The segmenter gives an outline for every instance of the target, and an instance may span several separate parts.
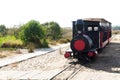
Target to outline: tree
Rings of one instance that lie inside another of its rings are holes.
[[[62,32],[60,27],[58,23],[54,22],[50,22],[48,23],[49,22],[43,24],[43,25],[47,30],[46,29],[47,34],[46,32],[47,35],[46,36],[54,40],[58,40],[57,39],[61,38],[62,34]]]
[[[39,45],[42,45],[40,40],[44,39],[45,33],[43,28],[38,21],[32,20],[30,21],[24,25],[20,27],[23,29],[20,31],[20,36],[21,38],[25,43],[32,42]]]
[[[54,22],[50,22],[50,30],[53,41],[54,40],[61,38],[62,34],[61,33],[61,29],[58,23]]]
[[[0,36],[5,36],[6,34],[6,32],[7,30],[5,25],[0,25]]]

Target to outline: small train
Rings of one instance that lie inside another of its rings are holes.
[[[98,53],[100,51],[108,44],[110,43],[110,39],[112,35],[111,32],[111,22],[108,21],[102,18],[86,18],[84,19],[79,19],[75,21],[73,21],[73,26],[72,28],[73,32],[72,39],[70,43],[71,50],[67,50],[64,55],[65,59],[66,58],[72,57],[78,59],[78,61],[82,60],[89,61],[94,60],[94,59]]]

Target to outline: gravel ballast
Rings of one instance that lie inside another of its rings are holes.
[[[63,67],[69,63],[69,60],[64,58],[64,57],[63,53],[64,55],[65,51],[66,50],[70,47],[68,45],[67,47],[61,48],[53,52],[45,54],[42,55],[31,59],[28,59],[28,60],[17,63],[9,64],[11,65],[5,66],[0,68],[0,71],[10,71],[8,70],[17,71],[27,71],[34,70],[45,71],[49,70],[56,69]]]

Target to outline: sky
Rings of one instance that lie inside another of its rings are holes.
[[[36,20],[40,22],[41,24],[46,22],[53,21],[57,22],[61,27],[71,27],[72,25],[72,21],[83,18],[103,18],[111,22],[113,26],[118,25],[120,25],[120,3],[119,5],[120,0],[0,0],[0,24],[4,24],[7,27],[12,27],[16,25],[24,24],[31,20]]]

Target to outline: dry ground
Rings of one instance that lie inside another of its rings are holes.
[[[0,59],[11,57],[21,54],[27,54],[28,52],[28,50],[26,49],[17,49],[15,50],[0,50]],[[55,44],[57,45],[49,45],[50,48],[53,48],[57,46],[60,46],[60,44]],[[40,49],[36,49],[36,51],[38,50]]]
[[[0,50],[0,59],[3,58],[14,56],[18,54],[21,54],[20,50],[12,50],[14,51],[6,50]]]

